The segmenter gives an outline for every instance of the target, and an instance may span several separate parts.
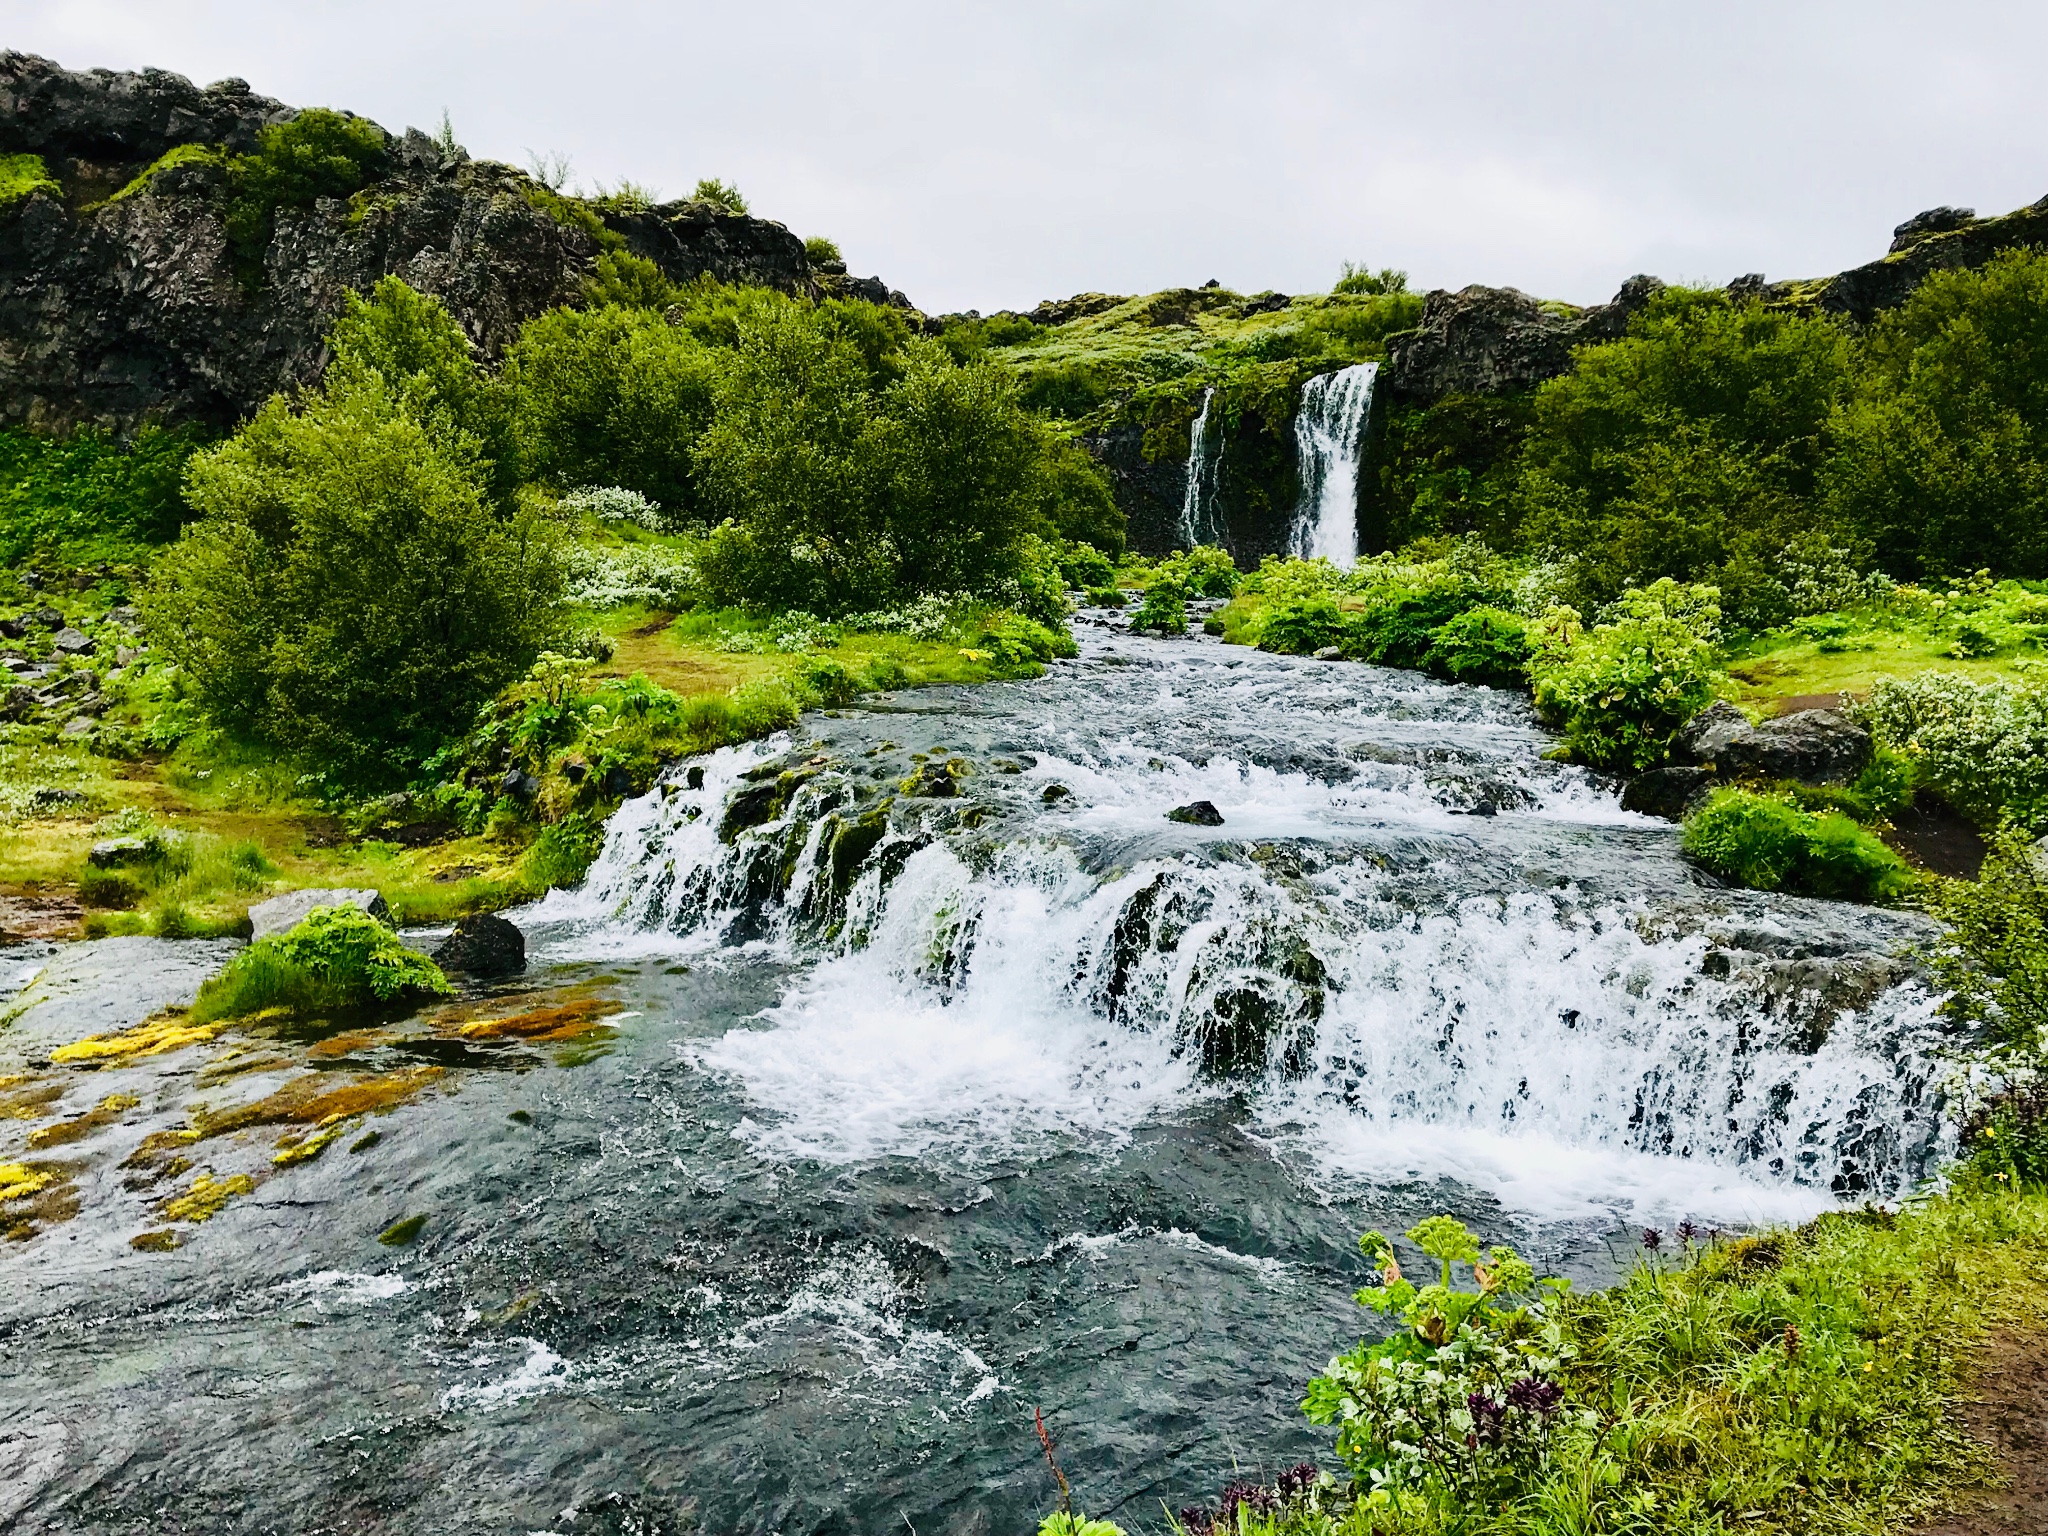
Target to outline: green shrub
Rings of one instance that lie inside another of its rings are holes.
[[[521,858],[519,872],[522,881],[531,888],[541,890],[572,887],[581,883],[602,848],[604,834],[602,824],[587,816],[577,815],[544,827],[536,841]]]
[[[746,215],[749,211],[749,204],[736,186],[717,178],[707,178],[698,180],[690,200],[711,204],[735,215]]]
[[[1525,684],[1531,652],[1526,621],[1518,615],[1499,608],[1479,607],[1466,610],[1434,631],[1425,663],[1429,670],[1458,681],[1508,687]]]
[[[80,874],[78,884],[81,905],[107,910],[128,910],[139,904],[143,894],[141,887],[131,878],[118,872],[89,869]]]
[[[1338,643],[1349,657],[1394,667],[1415,668],[1422,666],[1433,650],[1435,634],[1473,604],[1473,595],[1462,582],[1444,582],[1410,586],[1393,584],[1377,585],[1367,591],[1361,604],[1343,612]]]
[[[352,904],[315,909],[289,932],[257,941],[235,957],[222,973],[203,984],[189,1014],[195,1023],[242,1016],[277,1006],[304,1013],[448,995],[453,989],[437,966],[427,957],[406,947],[394,932]]]
[[[1051,628],[1023,615],[1001,612],[992,615],[975,640],[973,648],[988,653],[1000,672],[1036,675],[1040,664],[1059,658],[1070,658],[1078,653],[1076,645],[1064,630]]]
[[[1685,820],[1683,839],[1684,850],[1718,875],[1750,888],[1860,901],[1889,901],[1909,892],[1917,882],[1902,859],[1870,833],[1839,812],[1812,814],[1778,799],[1745,789],[1721,789]]]
[[[407,777],[505,684],[518,676],[561,626],[562,568],[557,537],[533,508],[501,512],[487,498],[487,470],[477,436],[461,424],[468,344],[439,304],[407,303],[435,320],[433,343],[393,349],[418,365],[395,380],[341,344],[322,392],[306,398],[297,412],[278,396],[230,441],[194,459],[186,493],[202,515],[158,561],[142,603],[151,638],[185,670],[202,706],[221,727],[255,730],[289,752],[324,760],[341,780],[365,785]],[[375,306],[393,309],[389,280],[379,288]]]
[[[1067,583],[1055,548],[1034,535],[1026,535],[1018,544],[1015,607],[1025,616],[1049,629],[1063,630],[1073,605],[1067,595]]]
[[[230,198],[225,225],[248,274],[269,242],[279,209],[309,206],[319,198],[346,198],[383,173],[386,163],[385,134],[372,122],[316,107],[260,129],[256,153],[234,157],[229,164]]]
[[[1071,588],[1092,591],[1115,586],[1117,569],[1107,556],[1089,543],[1064,542],[1056,546],[1055,556],[1061,578]]]
[[[1689,588],[1664,579],[1619,601],[1614,621],[1571,635],[1577,615],[1559,609],[1557,643],[1536,642],[1530,665],[1538,711],[1563,731],[1575,757],[1593,766],[1613,770],[1641,770],[1663,761],[1674,733],[1712,699],[1718,678],[1712,641],[1717,610],[1711,588]]]
[[[1407,287],[1407,272],[1391,268],[1383,268],[1376,271],[1346,260],[1342,265],[1341,274],[1331,291],[1336,294],[1381,295],[1405,293]]]
[[[1164,635],[1179,635],[1187,633],[1186,609],[1187,593],[1185,587],[1171,579],[1155,579],[1145,592],[1141,604],[1131,620],[1131,627],[1134,632],[1152,631]]]
[[[1127,545],[1126,515],[1118,508],[1107,473],[1085,450],[1057,436],[1046,439],[1039,464],[1040,523],[1051,535],[1065,542],[1091,545],[1112,560],[1121,557]]]
[[[836,264],[843,265],[843,254],[836,242],[824,236],[812,236],[804,241],[806,259],[813,266]]]
[[[1234,595],[1240,582],[1240,575],[1232,558],[1225,550],[1212,546],[1199,545],[1194,548],[1169,555],[1158,565],[1161,576],[1182,585],[1190,595],[1208,598],[1228,598]]]
[[[1979,682],[1959,673],[1923,672],[1906,679],[1880,678],[1856,712],[1880,744],[1909,758],[1918,777],[1982,824],[1994,825],[2003,817],[2037,832],[2048,827],[2048,688],[2026,683]]]
[[[1114,586],[1090,587],[1085,594],[1087,605],[1097,607],[1122,608],[1126,602],[1126,596],[1120,588]]]
[[[1311,595],[1284,599],[1268,609],[1259,632],[1258,648],[1281,654],[1309,655],[1338,643],[1343,634],[1344,615],[1336,599],[1330,596]]]
[[[142,547],[174,538],[188,511],[182,487],[185,464],[206,439],[198,429],[144,427],[126,444],[88,428],[54,440],[17,429],[0,429],[0,565],[10,565],[32,554],[67,564],[136,559]]]

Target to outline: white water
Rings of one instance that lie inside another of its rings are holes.
[[[901,1156],[966,1170],[1081,1146],[1112,1155],[1139,1126],[1244,1092],[1246,1130],[1320,1184],[1417,1185],[1448,1179],[1538,1219],[1747,1220],[1803,1216],[1844,1196],[1896,1197],[1929,1157],[1934,1006],[1918,983],[1867,987],[1860,1007],[1820,1008],[1814,977],[1770,989],[1801,956],[1881,955],[1913,937],[1900,918],[1832,904],[1700,890],[1677,855],[1674,829],[1618,810],[1611,788],[1539,758],[1546,740],[1511,696],[1396,674],[1118,638],[1053,680],[945,696],[956,710],[817,721],[816,736],[712,753],[696,791],[676,784],[622,807],[585,891],[553,914],[608,920],[599,945],[659,944],[711,951],[746,940],[808,964],[759,1023],[684,1047],[684,1060],[741,1086],[751,1110],[733,1134],[765,1157],[848,1165]],[[840,895],[826,853],[835,828],[908,770],[895,742],[914,733],[975,763],[963,802],[895,800],[889,835]],[[810,773],[778,817],[722,843],[713,831],[729,796],[769,759]],[[1264,1065],[1205,1075],[1203,1043],[1249,1004],[1276,1021]],[[1221,829],[1174,825],[1163,812],[1199,798],[1221,809]],[[1483,798],[1498,815],[1459,814]],[[999,748],[964,747],[978,730]]]
[[[1190,433],[1190,447],[1185,469],[1185,486],[1179,533],[1186,548],[1223,543],[1216,507],[1223,452],[1222,433],[1211,434],[1209,420],[1216,390],[1205,389],[1201,407]]]
[[[1291,541],[1291,552],[1303,558],[1325,558],[1348,570],[1357,557],[1357,499],[1364,435],[1378,364],[1364,363],[1313,378],[1304,386],[1295,421],[1300,494]]]

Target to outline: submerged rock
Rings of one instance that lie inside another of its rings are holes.
[[[475,977],[486,978],[514,974],[524,970],[526,962],[525,941],[522,931],[507,919],[491,913],[472,913],[459,918],[449,938],[433,951],[431,958],[445,970],[462,972]]]
[[[1621,800],[1623,810],[1677,821],[1711,790],[1716,777],[1712,769],[1693,766],[1676,765],[1651,770],[1636,777],[1624,790]]]
[[[1204,826],[1219,826],[1224,824],[1224,817],[1211,801],[1200,800],[1172,809],[1166,813],[1166,819],[1185,824]]]
[[[380,893],[373,888],[351,889],[302,889],[255,904],[249,910],[253,939],[260,939],[292,929],[316,908],[353,905],[382,922],[391,923],[390,912]]]
[[[163,1009],[190,1005],[202,984],[242,946],[236,940],[174,940],[141,936],[125,936],[64,945],[0,1014],[0,1056],[42,1057],[55,1048],[94,1035],[114,1034],[131,1028]]]

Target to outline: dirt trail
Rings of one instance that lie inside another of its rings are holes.
[[[1961,1413],[1969,1432],[1993,1450],[2010,1482],[1964,1513],[1918,1529],[1915,1536],[2048,1536],[2048,1336],[2002,1333],[1989,1340],[1984,1369]]]

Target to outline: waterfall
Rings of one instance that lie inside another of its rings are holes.
[[[1252,1128],[1277,1152],[1331,1175],[1385,1185],[1448,1177],[1551,1220],[1623,1211],[1797,1218],[1841,1196],[1895,1198],[1926,1170],[1937,1136],[1935,1001],[1895,953],[1917,940],[1916,919],[1827,903],[1697,888],[1671,829],[1619,811],[1610,788],[1539,755],[1546,742],[1518,698],[1375,669],[1325,667],[1116,638],[1089,642],[1081,661],[1040,682],[922,701],[922,715],[850,713],[769,743],[723,749],[619,811],[584,892],[549,899],[603,924],[625,950],[664,942],[707,957],[755,945],[809,968],[758,1028],[691,1046],[688,1059],[743,1086],[758,1112],[742,1133],[769,1154],[834,1162],[906,1155],[979,1162],[1061,1142],[1114,1144],[1135,1125],[1227,1088],[1250,1094]],[[1164,812],[1199,799],[1222,809],[1219,831],[1178,827]]]
[[[1301,488],[1290,545],[1292,554],[1305,558],[1324,557],[1347,569],[1355,563],[1357,551],[1357,500],[1364,432],[1379,364],[1363,363],[1311,379],[1304,387],[1296,418],[1297,459]]]
[[[1189,455],[1186,463],[1184,496],[1180,522],[1180,533],[1185,547],[1222,543],[1222,530],[1218,527],[1215,509],[1223,451],[1222,435],[1219,431],[1211,442],[1209,422],[1215,389],[1205,389],[1200,410],[1191,430]]]

